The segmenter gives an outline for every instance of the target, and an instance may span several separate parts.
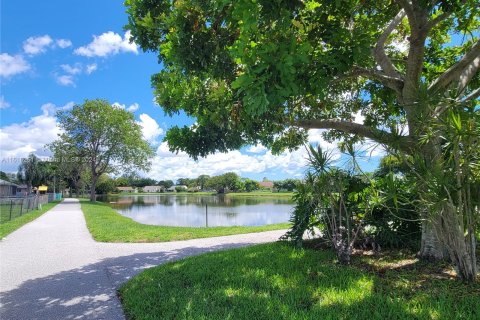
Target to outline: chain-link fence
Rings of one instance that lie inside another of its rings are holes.
[[[57,194],[51,193],[51,194],[31,196],[27,197],[22,197],[0,198],[0,224],[14,219],[21,216],[26,213],[30,211],[34,210],[38,208],[42,205],[55,200],[61,199],[61,194]]]

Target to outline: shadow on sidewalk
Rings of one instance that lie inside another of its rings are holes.
[[[206,248],[190,247],[164,252],[144,253],[104,259],[97,263],[45,277],[26,281],[17,288],[6,292],[1,293],[0,319],[88,319],[124,319],[120,303],[116,295],[116,289],[123,283],[133,276],[147,268],[186,257],[208,252],[252,245],[252,243],[233,243]]]

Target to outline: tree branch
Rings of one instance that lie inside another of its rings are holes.
[[[428,22],[426,26],[427,30],[431,30],[433,28],[438,24],[448,18],[452,13],[451,11],[449,12],[444,12]]]
[[[393,90],[398,94],[401,94],[402,90],[404,84],[402,79],[398,77],[394,77],[387,75],[380,71],[354,66],[351,73],[344,76],[347,77],[365,76],[371,79],[377,80],[385,86]]]
[[[416,21],[413,7],[409,0],[398,0],[394,1],[397,2],[402,8],[405,12],[408,18],[410,26],[415,26],[416,24],[415,20]]]
[[[378,63],[384,72],[388,75],[392,77],[396,77],[400,78],[400,75],[395,67],[387,55],[385,51],[385,43],[389,36],[402,21],[406,14],[403,8],[393,19],[381,35],[378,40],[376,46],[373,51],[373,54],[377,63]]]
[[[444,89],[451,83],[458,80],[463,81],[460,79],[464,74],[463,79],[466,85],[471,78],[478,70],[480,62],[480,40],[478,40],[464,56],[456,63],[448,69],[442,74],[430,85],[428,89],[429,93],[435,93],[440,90]],[[472,76],[469,78],[467,77]]]
[[[409,153],[413,150],[415,145],[409,136],[399,136],[386,131],[370,127],[353,122],[335,119],[327,120],[311,119],[313,120],[300,120],[295,122],[294,125],[305,129],[333,129],[352,134],[356,134],[365,138],[368,138],[377,142]]]
[[[463,102],[468,102],[473,100],[479,97],[480,95],[480,88],[477,88],[468,95],[463,99]]]

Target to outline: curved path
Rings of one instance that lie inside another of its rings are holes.
[[[129,278],[147,268],[184,257],[211,251],[276,241],[286,230],[172,242],[156,243],[100,243],[93,240],[87,228],[78,200],[72,199],[65,200],[37,219],[14,232],[0,242],[0,319],[125,319],[115,290]]]

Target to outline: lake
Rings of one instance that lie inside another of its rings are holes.
[[[143,224],[171,226],[199,227],[232,226],[257,226],[288,222],[293,208],[293,203],[290,199],[253,197],[230,197],[222,195],[209,196],[183,195],[166,195],[135,195],[131,196],[117,195],[101,196],[96,199],[107,203],[121,214]]]

